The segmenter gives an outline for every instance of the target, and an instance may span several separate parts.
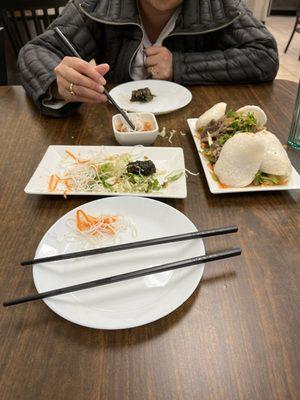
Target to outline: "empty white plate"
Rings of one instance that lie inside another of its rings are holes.
[[[131,81],[117,86],[110,91],[111,95],[118,104],[125,110],[133,112],[150,112],[156,114],[156,115],[169,113],[184,107],[192,101],[192,94],[188,89],[178,84],[169,81],[148,79],[150,80]],[[146,103],[138,102],[131,102],[130,99],[133,90],[141,89],[147,87],[150,89],[151,93],[156,96],[151,101]]]
[[[72,322],[88,327],[102,329],[119,329],[135,327],[154,321],[170,313],[182,304],[193,293],[199,282],[203,273],[203,265],[194,266],[147,276],[108,285],[66,294],[43,300],[47,305],[60,316]],[[202,239],[196,239],[179,243],[167,244],[81,258],[34,265],[33,270],[33,279],[38,292],[41,292],[123,273],[205,254],[204,245]],[[112,197],[94,201],[77,207],[92,215],[111,214],[122,215],[136,227],[136,235],[130,229],[119,237],[119,243],[142,240],[196,231],[196,227],[187,217],[177,210],[163,203],[150,199],[134,197],[128,197],[122,198]],[[36,252],[36,258],[82,250],[82,243],[65,236],[68,231],[67,221],[73,218],[77,209],[69,212],[61,218],[50,228],[41,241]]]

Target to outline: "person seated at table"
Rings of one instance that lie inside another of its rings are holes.
[[[275,77],[278,69],[278,54],[275,40],[265,26],[256,19],[243,3],[237,0],[87,0],[71,0],[60,15],[45,32],[28,43],[21,49],[18,60],[23,86],[39,108],[44,114],[57,117],[67,116],[82,103],[102,103],[108,101],[102,90],[106,82],[118,83],[149,78],[173,81],[183,85],[198,85],[251,83],[272,81]],[[58,26],[83,59],[75,58],[64,48],[53,29]],[[96,61],[96,66],[88,62],[93,59]]]

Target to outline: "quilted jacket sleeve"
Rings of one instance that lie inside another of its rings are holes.
[[[23,86],[43,114],[55,117],[64,117],[68,115],[81,104],[79,103],[70,103],[57,110],[42,106],[42,100],[51,84],[55,81],[56,77],[54,71],[55,68],[61,61],[67,53],[62,47],[53,30],[55,26],[59,27],[64,34],[72,43],[83,59],[89,61],[95,56],[97,47],[89,29],[75,5],[70,1],[64,9],[62,14],[54,21],[44,33],[26,44],[20,51],[18,61]]]
[[[278,55],[276,42],[271,34],[262,23],[255,19],[249,10],[243,9],[243,15],[229,26],[214,33],[215,50],[200,53],[173,53],[174,81],[183,84],[202,84],[207,85],[225,83],[250,83],[272,81],[275,77],[277,73],[279,65]]]

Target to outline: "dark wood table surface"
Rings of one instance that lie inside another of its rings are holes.
[[[1,307],[1,353],[0,399],[5,400],[61,399],[66,400],[175,400],[224,400],[283,400],[300,398],[300,321],[299,317],[300,299],[299,293],[300,273],[300,191],[216,195],[210,194],[191,135],[182,136],[177,133],[173,139],[173,146],[183,146],[187,168],[193,171],[200,170],[200,176],[188,177],[188,197],[184,200],[164,200],[190,218],[199,229],[234,224],[239,226],[239,234],[207,239],[205,243],[208,252],[238,245],[244,250],[241,257],[207,265],[201,283],[189,300],[171,314],[155,322],[138,328],[118,331],[104,331],[85,328],[68,322],[54,313],[41,301],[8,308]],[[95,198],[75,197],[70,198],[25,195],[24,188],[50,144],[116,145],[112,134],[111,116],[114,111],[110,105],[84,105],[77,114],[66,120],[56,120],[41,116],[26,96],[22,87],[0,87],[1,177],[0,187],[1,195],[1,267],[0,272],[1,300],[35,292],[30,268],[23,268],[18,265],[19,260],[32,256],[42,236],[56,220],[70,210]],[[278,135],[282,142],[286,144],[297,87],[295,83],[279,80],[271,84],[238,86],[192,87],[193,99],[189,106],[174,113],[158,117],[159,125],[188,132],[186,118],[199,116],[203,111],[217,102],[225,100],[232,109],[248,104],[258,104],[267,111],[269,129]],[[300,153],[289,149],[289,154],[295,167],[300,171]],[[158,138],[157,146],[171,146],[166,139]]]

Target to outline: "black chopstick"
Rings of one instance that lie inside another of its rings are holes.
[[[55,26],[54,30],[56,34],[57,34],[59,38],[68,49],[75,57],[82,58],[70,42],[57,26],[56,28]],[[114,105],[129,125],[133,130],[135,130],[135,126],[134,125],[125,112],[115,101],[106,89],[104,87],[104,93],[112,104]]]
[[[151,267],[139,270],[104,278],[91,281],[48,291],[11,300],[4,302],[2,306],[9,306],[32,301],[39,300],[46,298],[68,293],[114,283],[158,273],[191,266],[200,263],[205,263],[236,256],[241,254],[241,248],[235,248],[216,253],[187,259],[174,262]]]
[[[176,242],[188,240],[219,235],[224,234],[233,233],[238,231],[238,226],[228,226],[230,227],[217,228],[206,230],[164,237],[128,243],[99,248],[83,251],[81,251],[64,254],[34,259],[21,261],[20,263],[22,266],[35,264],[40,263],[44,263],[53,261],[57,261],[88,256],[92,255],[101,254],[125,250],[162,244],[173,242]]]

